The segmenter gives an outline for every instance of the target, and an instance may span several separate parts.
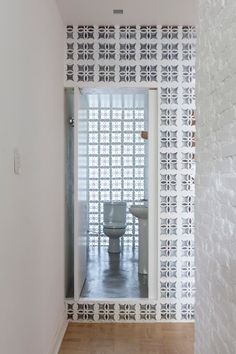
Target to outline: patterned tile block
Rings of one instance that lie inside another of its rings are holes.
[[[94,65],[78,65],[78,81],[89,82],[93,82],[94,80]]]
[[[66,27],[66,36],[67,40],[70,39],[74,39],[74,34],[73,36],[74,31],[74,27],[70,25]]]
[[[115,313],[115,304],[106,304],[102,303],[104,304],[98,304],[99,308],[98,310],[99,320],[112,320],[112,322],[115,318],[114,319]]]
[[[163,43],[162,46],[162,52],[161,50],[162,56],[162,60],[178,60],[179,56],[179,44],[177,43]]]
[[[161,219],[161,235],[176,235],[177,233],[177,219],[165,218],[166,219]]]
[[[166,88],[161,88],[161,103],[164,104],[178,104],[178,88],[176,87],[168,87]]]
[[[192,105],[195,101],[195,92],[194,88],[190,87],[185,87],[187,88],[183,88],[183,104]]]
[[[181,177],[181,181],[182,191],[193,191],[194,189],[194,177],[192,175],[188,174],[183,174]]]
[[[177,153],[161,153],[160,161],[161,169],[169,170],[172,169],[177,170]]]
[[[182,211],[185,213],[192,213],[194,210],[194,197],[192,196],[183,196],[182,199]]]
[[[155,65],[146,65],[142,66],[141,64],[140,69],[140,81],[150,82],[157,81],[157,66]]]
[[[187,152],[189,153],[182,153],[182,157],[181,161],[182,163],[182,167],[183,169],[187,169],[191,170],[193,167],[195,163],[194,162],[194,156],[192,152]]]
[[[150,321],[151,320],[155,320],[157,319],[157,315],[156,310],[157,306],[155,303],[154,305],[148,304],[140,304],[140,319],[143,320],[147,321],[146,320]]]
[[[176,257],[177,255],[177,240],[161,240],[161,256],[168,257]]]
[[[160,180],[161,187],[161,191],[176,191],[177,185],[177,181],[176,179],[177,175],[175,174],[161,174],[161,182]]]
[[[187,147],[191,148],[195,146],[195,132],[191,131],[183,131],[182,134],[182,145],[183,147]]]
[[[161,208],[161,212],[166,213],[173,213],[177,212],[177,196],[161,196],[161,202],[160,204]]]
[[[160,135],[161,147],[170,148],[176,148],[177,146],[177,131],[173,131],[167,130],[165,131],[160,131]]]
[[[120,39],[136,39],[137,35],[137,33],[136,26],[120,26]]]
[[[74,309],[74,305],[73,303],[70,303],[66,304],[67,319],[69,320],[73,320]]]
[[[176,312],[177,312],[176,308],[176,304],[173,304],[167,303],[165,304],[161,304],[161,319],[164,320],[175,320],[176,318]]]
[[[156,39],[157,39],[157,37],[158,31],[157,26],[140,26],[140,39],[148,40],[153,39],[151,40]]]
[[[186,320],[193,320],[194,318],[194,305],[192,304],[187,303],[185,304],[181,304],[181,319]]]
[[[161,125],[165,126],[169,126],[173,125],[176,126],[177,124],[177,109],[161,109]]]
[[[67,43],[67,53],[66,51],[67,55],[67,60],[73,60],[74,58],[74,44],[73,42],[71,43]]]
[[[162,261],[161,259],[161,265],[160,274],[163,279],[163,277],[167,278],[171,277],[176,278],[177,276],[177,261],[172,260],[170,261]]]
[[[101,39],[115,39],[115,26],[99,26],[98,29],[98,38]]]
[[[191,61],[193,59],[195,59],[196,55],[196,46],[194,44],[190,43],[186,43],[182,45],[182,60]]]
[[[183,109],[182,112],[182,124],[188,126],[192,127],[191,126],[195,125],[195,123],[194,110],[192,109]]]
[[[135,304],[119,304],[119,319],[122,320],[134,320],[135,322],[136,316],[136,308]]]
[[[183,26],[182,29],[182,39],[188,39],[186,40],[196,39],[196,28],[193,26]]]
[[[78,43],[78,60],[93,60],[94,58],[94,44],[92,43]]]
[[[190,65],[183,65],[182,69],[182,73],[183,77],[182,78],[182,82],[187,83],[191,83],[194,79],[195,81],[195,70],[194,66]]]
[[[194,261],[190,260],[188,261],[182,261],[181,270],[181,274],[183,278],[194,278],[195,272],[195,270]]]
[[[78,314],[78,320],[83,320],[87,321],[94,320],[94,309],[95,305],[93,304],[78,304],[77,312]]]
[[[136,58],[136,44],[134,43],[126,43],[122,44],[121,42],[120,47],[120,52],[119,50],[120,56],[120,60],[135,60]]]
[[[195,296],[195,285],[194,281],[183,281],[185,282],[181,282],[181,297],[184,298],[194,298]]]
[[[99,65],[99,81],[102,82],[115,82],[115,65]]]
[[[194,223],[193,219],[189,217],[190,218],[182,218],[182,233],[185,234],[193,234],[194,227]]]
[[[176,282],[161,282],[160,290],[161,292],[161,298],[169,299],[170,298],[176,298]]]
[[[181,246],[182,250],[181,255],[183,257],[194,257],[194,241],[192,240],[183,240],[182,243],[182,248]]]
[[[136,78],[136,66],[134,65],[127,65],[123,66],[119,66],[119,72],[120,82],[135,82]]]
[[[74,80],[74,65],[72,64],[67,64],[66,69],[66,74],[67,80]]]
[[[164,82],[178,82],[178,67],[176,64],[175,66],[171,65],[166,65],[168,66],[161,66],[161,81]],[[188,81],[186,82],[190,82],[192,81]]]
[[[157,44],[149,43],[141,43],[140,46],[140,60],[152,60],[157,59]]]
[[[94,26],[78,26],[78,32],[77,30],[78,38],[79,39],[94,39]]]
[[[115,59],[116,51],[116,45],[111,43],[99,43],[99,59],[110,60],[111,60]]]
[[[163,26],[161,30],[161,38],[164,39],[170,39],[168,40],[178,39],[178,27],[176,26]]]

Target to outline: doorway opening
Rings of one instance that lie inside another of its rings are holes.
[[[155,192],[155,183],[150,183],[149,172],[157,176],[158,162],[152,161],[153,152],[149,150],[151,145],[154,150],[158,148],[155,139],[155,134],[149,131],[149,141],[147,135],[151,116],[151,125],[158,124],[157,109],[158,101],[157,90],[139,89],[125,89],[82,89],[75,93],[74,111],[79,113],[74,123],[74,190],[79,192],[74,194],[74,295],[75,299],[84,298],[94,299],[109,298],[157,298],[157,272],[155,268],[157,263],[157,253],[153,247],[157,247],[158,228],[153,235],[154,226],[148,227],[150,220],[150,202],[151,206],[151,224],[156,222],[158,215],[153,218],[153,213],[158,213],[157,202],[153,196],[149,197],[149,186]],[[155,151],[155,158],[159,154]],[[152,233],[150,238],[150,229]]]

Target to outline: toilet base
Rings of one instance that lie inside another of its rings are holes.
[[[111,253],[120,253],[120,239],[119,237],[117,238],[109,238],[109,245],[108,252]]]

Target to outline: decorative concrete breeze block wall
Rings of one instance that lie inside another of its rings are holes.
[[[160,208],[161,212],[159,250],[159,269],[160,279],[158,300],[155,305],[147,303],[145,309],[152,312],[152,320],[192,320],[194,316],[194,295],[195,291],[194,276],[195,267],[194,262],[194,222],[193,218],[194,198],[194,146],[195,122],[194,118],[195,102],[195,52],[196,34],[194,26],[95,26],[67,26],[66,30],[65,71],[65,86],[70,87],[92,87],[99,85],[104,88],[115,87],[158,87],[160,96],[160,136],[161,144],[159,160],[160,164]],[[83,320],[126,320],[124,316],[119,317],[118,305],[105,306],[104,302],[90,306],[82,303],[78,310],[78,304],[69,303],[69,318]],[[150,320],[149,316],[143,317],[139,314],[133,320]],[[115,312],[116,316],[102,316],[103,312],[109,313],[110,309]],[[138,302],[132,311],[139,311],[142,302]],[[132,309],[127,302],[127,310]],[[89,319],[86,314],[89,308]],[[124,309],[123,304],[119,307]]]
[[[235,23],[236,5],[235,0],[223,1],[210,1],[200,0],[199,48],[198,46],[199,67],[197,81],[198,102],[197,109],[197,142],[196,223],[196,242],[197,284],[198,294],[197,298],[196,341],[196,354],[231,354],[236,353],[236,282],[235,278],[236,270],[236,27]]]

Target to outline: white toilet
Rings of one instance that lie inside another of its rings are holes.
[[[124,235],[126,228],[126,202],[104,202],[104,215],[103,230],[105,235],[109,237],[109,246],[108,251],[111,253],[119,253],[120,251],[120,237]]]

